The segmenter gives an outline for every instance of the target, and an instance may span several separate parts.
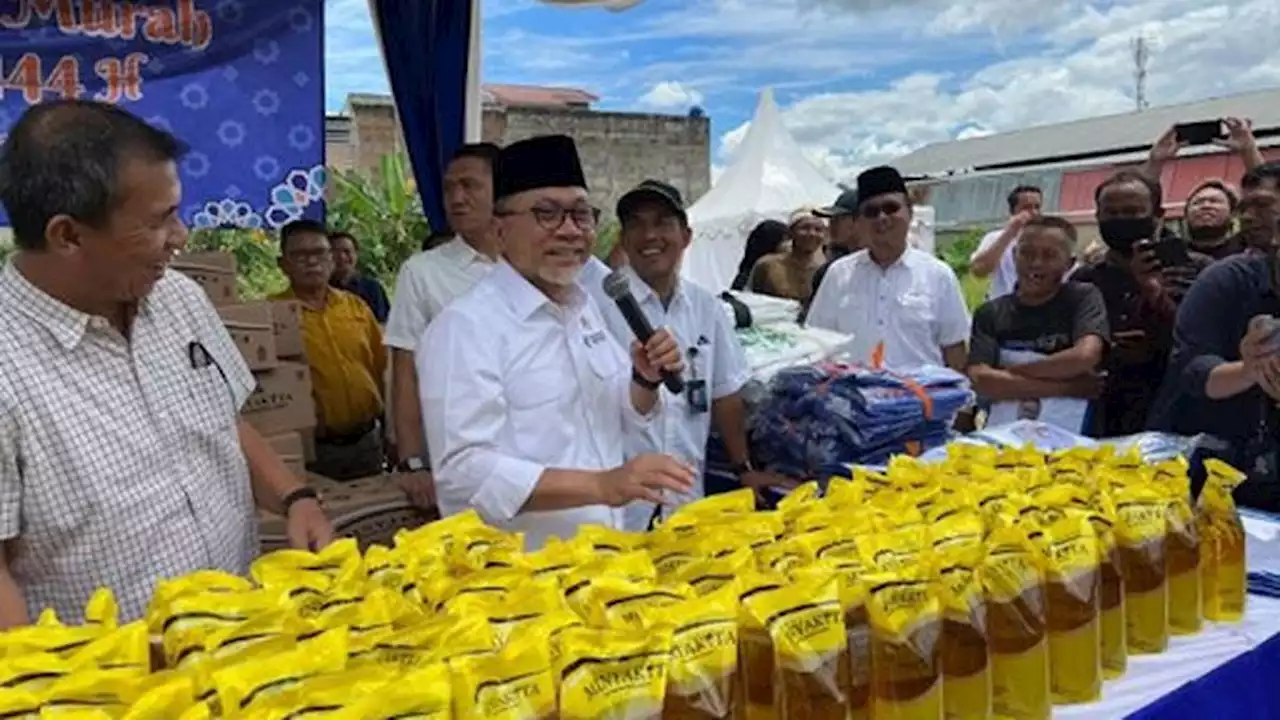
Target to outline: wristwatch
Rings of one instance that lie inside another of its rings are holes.
[[[311,487],[304,486],[294,490],[287,494],[281,501],[283,511],[283,515],[287,516],[292,506],[298,502],[307,499],[315,499],[319,503],[319,496],[316,490]]]
[[[427,458],[420,456],[411,456],[400,460],[395,467],[396,472],[409,472],[414,473],[426,471],[430,469]]]
[[[753,472],[754,468],[749,460],[743,463],[737,463],[730,466],[731,471],[736,475],[740,476],[749,472]]]

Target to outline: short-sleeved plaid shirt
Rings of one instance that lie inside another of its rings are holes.
[[[65,622],[80,622],[85,603],[98,586],[109,586],[116,592],[123,620],[141,617],[157,580],[208,567],[243,574],[258,550],[252,493],[236,427],[238,410],[254,387],[255,381],[200,287],[177,272],[168,271],[140,305],[127,341],[104,319],[73,310],[28,282],[10,262],[0,273],[0,496],[0,538],[8,543],[10,572],[23,591],[31,615],[51,606]]]

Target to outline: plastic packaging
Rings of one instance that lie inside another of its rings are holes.
[[[989,536],[981,574],[986,595],[988,624],[993,674],[993,704],[996,715],[1032,720],[1050,717],[1052,706],[1050,690],[1050,668],[1044,576],[1039,552],[1031,543],[1024,529],[1011,525],[995,529]]]
[[[1245,559],[1245,533],[1231,493],[1245,478],[1244,474],[1215,459],[1209,459],[1204,463],[1208,476],[1197,503],[1196,521],[1202,548],[1203,614],[1205,619],[1218,622],[1239,622],[1244,616],[1247,586],[1247,571]]]

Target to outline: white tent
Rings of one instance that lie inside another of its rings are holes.
[[[681,275],[710,290],[718,292],[729,288],[742,257],[747,235],[756,224],[765,219],[785,220],[791,211],[806,204],[829,205],[842,192],[809,161],[783,123],[771,89],[765,89],[760,96],[754,117],[732,165],[727,168],[712,188],[688,210],[689,218],[695,237],[684,259]]]

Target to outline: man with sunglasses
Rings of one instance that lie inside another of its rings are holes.
[[[893,368],[908,368],[929,365],[950,367],[962,373],[966,368],[969,318],[958,280],[949,267],[930,254],[909,247],[908,241],[912,212],[904,180],[894,167],[875,167],[857,177],[859,229],[867,247],[832,264],[813,301],[806,324],[852,335],[851,351],[856,359]]]
[[[660,329],[645,343],[633,342],[629,355],[610,333],[599,309],[580,283],[595,237],[595,220],[576,146],[566,135],[536,137],[509,145],[499,155],[495,177],[495,226],[504,260],[468,293],[444,309],[427,330],[417,351],[423,422],[434,471],[440,512],[445,516],[473,508],[491,525],[524,534],[528,546],[535,550],[552,537],[570,538],[584,523],[622,528],[622,507],[636,500],[661,502],[663,493],[687,494],[693,486],[693,469],[665,455],[645,454],[624,462],[626,438],[652,431],[652,422],[663,406],[658,390],[662,371],[683,372],[683,351],[668,331]]]

